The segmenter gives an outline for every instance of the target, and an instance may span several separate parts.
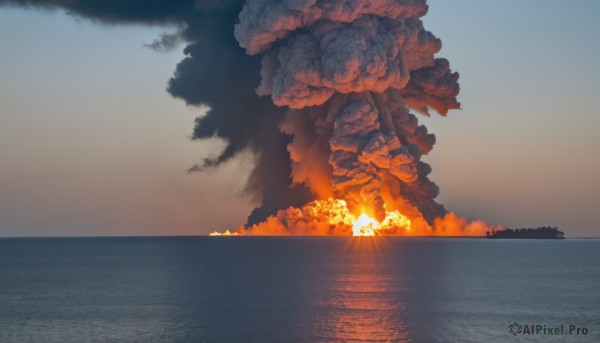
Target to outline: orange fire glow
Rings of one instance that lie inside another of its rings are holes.
[[[277,214],[269,217],[263,222],[247,228],[243,226],[223,232],[214,231],[208,235],[213,236],[239,236],[243,235],[268,236],[296,235],[301,236],[441,236],[485,236],[485,232],[492,229],[487,224],[481,221],[469,221],[450,212],[443,217],[437,218],[430,224],[416,212],[403,213],[397,209],[385,210],[385,217],[380,221],[371,216],[369,211],[364,210],[359,214],[354,214],[344,200],[330,198],[323,200],[315,200],[301,207],[290,207],[284,210],[280,210]]]
[[[386,211],[383,219],[379,221],[368,214],[364,210],[358,216],[351,212],[344,200],[330,198],[325,200],[317,200],[300,207],[292,207],[280,211],[274,216],[270,216],[263,222],[248,228],[239,227],[231,231],[220,232],[214,231],[208,235],[213,236],[254,235],[270,236],[279,235],[328,235],[351,236],[412,235],[435,235],[431,227],[421,224],[415,227],[410,218],[396,210]],[[460,233],[443,230],[438,234],[460,235]],[[416,218],[419,223],[425,222],[421,219]]]

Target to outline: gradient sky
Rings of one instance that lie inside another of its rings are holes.
[[[172,99],[164,88],[182,55],[181,46],[170,52],[156,52],[143,46],[170,28],[126,26],[110,27],[77,20],[65,14],[0,8],[0,184],[0,236],[61,235],[140,235],[201,234],[242,224],[255,204],[241,194],[252,156],[242,157],[216,170],[188,175],[185,169],[224,146],[218,141],[190,142],[194,118],[204,110],[185,106],[183,101]],[[440,202],[460,215],[510,227],[560,226],[570,237],[600,236],[600,181],[600,117],[597,109],[600,90],[600,1],[515,0],[430,0],[430,13],[423,19],[427,28],[444,41],[441,56],[450,59],[453,69],[460,71],[462,111],[452,111],[446,119],[435,115],[423,121],[438,138],[434,149],[426,159],[433,167],[432,179],[441,187]]]

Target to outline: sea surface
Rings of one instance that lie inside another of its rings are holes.
[[[428,238],[256,237],[173,237],[161,238],[0,238],[0,342],[494,342],[600,342],[600,240],[504,240]],[[562,324],[565,333],[571,324],[587,330],[587,335],[522,335],[525,326],[536,325],[558,328]]]

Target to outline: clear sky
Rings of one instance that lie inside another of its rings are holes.
[[[76,20],[66,14],[0,8],[0,232],[0,236],[59,235],[139,235],[199,234],[242,224],[255,204],[241,194],[251,157],[241,158],[214,171],[189,175],[185,169],[223,147],[218,141],[198,142],[189,141],[194,119],[203,109],[185,107],[182,101],[171,98],[164,88],[182,55],[181,46],[168,54],[143,47],[169,28],[125,26],[109,27]],[[600,165],[600,118],[597,108],[600,91],[600,2],[595,0],[502,0],[430,0],[430,13],[424,19],[426,27],[445,42],[440,56],[448,58],[453,68],[461,73],[461,111],[452,111],[446,119],[435,115],[423,121],[437,137],[437,144],[426,160],[433,166],[432,177],[441,188],[440,202],[460,215],[510,227],[558,225],[570,236],[600,236],[599,185]]]

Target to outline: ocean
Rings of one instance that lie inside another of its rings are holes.
[[[432,238],[370,237],[126,237],[118,238],[0,238],[0,342],[538,342],[600,342],[600,240],[504,240]]]

